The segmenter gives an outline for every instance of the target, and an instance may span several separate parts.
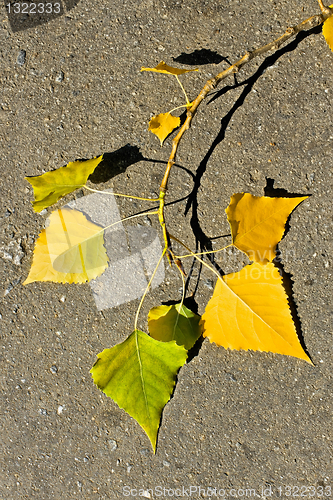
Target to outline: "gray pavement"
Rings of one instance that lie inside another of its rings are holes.
[[[268,42],[284,32],[286,28],[320,11],[316,1],[164,0],[81,2],[61,3],[61,12],[52,20],[29,27],[30,17],[8,18],[4,2],[0,10],[0,273],[1,398],[0,417],[0,500],[37,499],[202,498],[217,495],[238,498],[253,496],[275,498],[295,496],[328,498],[332,479],[332,193],[332,88],[333,56],[318,29],[297,38],[275,55],[255,60],[237,76],[238,87],[232,77],[218,88],[225,90],[204,102],[179,150],[177,162],[170,179],[169,201],[181,199],[193,190],[193,178],[182,166],[196,176],[195,198],[185,217],[186,199],[167,208],[170,231],[195,249],[195,237],[218,237],[230,233],[224,211],[233,193],[245,191],[257,195],[281,193],[273,189],[311,196],[291,215],[289,232],[279,246],[285,271],[291,275],[296,306],[305,345],[315,365],[280,355],[224,350],[205,340],[197,354],[180,372],[174,395],[164,410],[155,456],[140,426],[93,385],[89,372],[97,353],[124,340],[132,330],[139,299],[98,311],[91,286],[44,283],[22,284],[29,271],[35,241],[48,215],[34,213],[31,206],[32,190],[23,176],[37,175],[79,159],[110,153],[104,169],[91,186],[141,196],[156,194],[170,150],[171,136],[161,150],[158,139],[147,131],[149,117],[182,104],[182,94],[174,78],[139,72],[141,66],[155,66],[161,59],[171,64],[194,62],[187,55],[195,52],[198,71],[181,78],[192,99],[207,79],[249,50]],[[181,283],[177,272],[166,265],[164,281],[147,296],[138,325],[145,330],[148,310],[164,301],[179,300]],[[215,276],[203,269],[195,298],[200,315],[212,293]],[[238,270],[245,263],[244,256],[234,253],[217,261],[226,273]],[[116,199],[122,218],[147,207],[144,202]],[[145,217],[140,223],[158,230],[158,220]],[[188,293],[194,291],[199,270],[196,266]],[[224,239],[213,240],[216,249]],[[67,202],[81,195],[69,195]]]

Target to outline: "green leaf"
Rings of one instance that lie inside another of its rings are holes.
[[[163,305],[152,308],[148,315],[148,324],[150,335],[155,339],[164,342],[175,340],[178,345],[182,345],[188,350],[193,346],[202,333],[200,325],[199,326],[200,317],[180,303],[171,306]]]
[[[136,329],[124,342],[104,351],[98,355],[98,359],[90,371],[96,385],[139,423],[148,436],[155,453],[157,434],[161,415],[163,408],[170,398],[174,387],[177,373],[180,367],[186,362],[187,352],[183,347],[177,346],[175,342],[164,343],[154,340],[145,333]]]
[[[62,197],[82,187],[86,184],[88,178],[94,171],[103,158],[103,155],[86,161],[81,161],[69,162],[68,165],[53,171],[45,173],[39,176],[25,177],[26,180],[33,186],[35,199],[32,203],[35,211],[39,212],[57,202]]]

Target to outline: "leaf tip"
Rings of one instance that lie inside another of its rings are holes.
[[[158,430],[152,434],[153,433],[148,433],[146,429],[143,429],[148,437],[152,447],[153,453],[156,454],[157,444],[157,436]]]
[[[304,351],[305,355],[303,359],[312,366],[315,367],[315,365],[308,354]]]

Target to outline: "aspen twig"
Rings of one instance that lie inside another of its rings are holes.
[[[199,106],[206,97],[210,91],[214,90],[220,82],[230,75],[239,72],[241,68],[253,59],[272,50],[275,51],[293,36],[298,34],[299,32],[311,29],[323,23],[327,18],[332,16],[333,12],[331,8],[324,6],[322,0],[318,0],[319,6],[322,12],[321,14],[315,15],[307,19],[295,26],[287,28],[284,34],[273,41],[255,50],[246,52],[244,56],[235,63],[225,70],[219,73],[214,77],[206,82],[206,83],[197,97],[193,102],[191,107],[187,111],[187,116],[185,121],[172,142],[172,148],[164,175],[160,187],[159,200],[160,198],[159,218],[163,231],[166,251],[170,262],[170,253],[168,250],[170,246],[170,241],[164,218],[164,209],[165,195],[167,191],[167,185],[172,166],[174,165],[179,144],[184,134],[189,128]]]
[[[325,19],[324,20],[329,17],[330,17],[332,13],[332,9],[331,8],[324,5],[322,1],[323,0],[318,0],[319,6],[322,12],[322,13],[325,17]]]

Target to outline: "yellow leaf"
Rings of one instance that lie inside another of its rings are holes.
[[[228,275],[218,280],[212,297],[208,303],[201,320],[204,328],[204,337],[208,337],[210,341],[226,348],[270,352],[293,356],[307,361],[312,364],[309,358],[304,351],[299,341],[288,304],[288,298],[284,289],[278,269],[271,263],[264,265],[255,263],[245,267],[239,272]]]
[[[247,254],[252,261],[266,263],[271,261],[275,258],[277,244],[281,239],[284,233],[285,225],[290,214],[298,204],[308,197],[287,198],[257,197],[247,193],[237,193],[232,196],[228,207],[226,211],[231,229],[233,245]]]
[[[24,178],[33,186],[35,199],[32,203],[35,211],[38,212],[54,204],[62,197],[84,186],[90,174],[93,173],[99,163],[101,162],[103,155],[86,161],[81,161],[69,162],[68,165],[53,171],[45,173],[39,176],[28,177]]]
[[[175,117],[169,113],[163,113],[165,114],[160,114],[153,117],[150,121],[148,130],[155,134],[160,140],[161,146],[166,138],[173,130],[179,126],[181,121],[179,117]]]
[[[326,20],[323,24],[322,32],[324,36],[327,43],[332,51],[333,51],[333,16],[332,16],[327,19]],[[333,8],[333,5],[331,5],[330,8]]]
[[[23,285],[36,281],[50,281],[64,283],[83,283],[95,278],[105,271],[108,259],[104,245],[103,228],[87,220],[83,213],[66,208],[53,211],[49,219],[50,223],[48,227],[42,231],[36,243],[33,260],[30,272]]]
[[[198,71],[198,69],[189,69],[191,70],[181,69],[169,66],[163,61],[162,61],[154,68],[142,67],[140,72],[145,71],[149,71],[161,73],[165,74],[178,75],[176,76],[181,75],[185,73],[194,71]]]

